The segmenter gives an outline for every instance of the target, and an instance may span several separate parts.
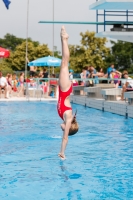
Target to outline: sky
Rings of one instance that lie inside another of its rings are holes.
[[[54,1],[54,20],[57,21],[96,21],[96,11],[89,10],[89,5],[96,2],[95,0],[29,0],[29,20],[28,33],[28,37],[32,38],[32,40],[38,41],[42,44],[47,44],[52,51],[53,46],[57,46],[57,50],[61,50],[60,38],[60,34],[61,24],[54,24],[54,45],[53,42],[53,24],[39,24],[38,21],[48,21],[53,20],[53,1]],[[5,34],[9,33],[14,35],[17,37],[26,38],[27,20],[27,0],[10,0],[11,2],[10,7],[9,5],[9,10],[7,10],[2,0],[0,0],[0,25],[1,23],[0,30],[0,38],[3,38]],[[65,25],[67,31],[69,35],[69,44],[74,45],[79,45],[81,39],[80,32],[84,32],[88,30],[91,31],[96,31],[96,25]]]

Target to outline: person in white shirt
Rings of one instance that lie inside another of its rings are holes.
[[[2,76],[2,72],[0,70],[0,97],[1,95],[2,89],[4,89],[5,93],[5,98],[9,98],[7,96],[8,88],[8,84],[6,78]]]
[[[125,99],[124,98],[124,92],[126,92],[128,88],[129,88],[133,89],[133,79],[128,76],[128,72],[126,71],[124,71],[123,74],[123,76],[125,80],[122,80],[122,91],[121,100]]]
[[[80,78],[82,79],[81,82],[82,80],[81,85],[85,85],[86,80],[85,80],[87,77],[87,71],[85,67],[82,69],[82,73],[80,73]]]
[[[72,82],[73,78],[73,70],[71,68],[69,71],[69,78]]]

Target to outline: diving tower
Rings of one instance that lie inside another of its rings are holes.
[[[114,32],[116,31],[113,32],[109,31],[111,32],[108,31],[104,31],[106,32],[102,32],[96,33],[97,38],[98,37],[109,37],[110,38],[119,40],[127,42],[132,42],[133,44],[133,32]]]
[[[115,39],[129,42],[133,42],[133,0],[96,0],[96,2],[89,6],[91,7],[88,7],[92,10],[96,10],[96,22],[86,21],[87,22],[69,21],[39,21],[40,24],[67,24],[74,25],[72,24],[83,25],[96,25],[96,36],[99,37],[107,37]],[[99,26],[101,30],[101,28],[103,28],[103,32],[99,32]],[[102,16],[102,21],[101,19]],[[110,31],[109,29],[110,26]]]
[[[99,22],[99,17],[102,16],[104,25],[103,26],[103,32],[99,32],[99,24],[96,24],[96,36],[99,37],[108,37],[114,39],[120,40],[128,42],[133,42],[133,0],[97,0],[96,2],[89,6],[91,7],[88,7],[92,10],[96,10],[96,21]],[[107,31],[106,29],[106,25],[110,23],[111,22],[113,26],[111,29]],[[115,17],[117,19],[113,22],[114,21],[110,19]],[[103,10],[103,14],[99,13],[99,10]],[[124,17],[124,21],[119,19],[123,19]]]

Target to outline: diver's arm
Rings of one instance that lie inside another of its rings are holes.
[[[68,138],[69,132],[71,125],[72,121],[72,117],[73,117],[71,112],[73,111],[67,111],[67,113],[65,115],[66,120],[65,118],[66,123],[65,121],[65,127],[64,128],[66,129],[64,129],[62,141],[61,148],[59,155],[61,157],[64,159],[65,159],[65,150],[68,142]]]
[[[65,151],[68,141],[69,130],[71,126],[71,121],[72,120],[68,121],[67,122],[65,125],[65,129],[63,135],[61,147],[60,153],[64,158],[65,156]]]

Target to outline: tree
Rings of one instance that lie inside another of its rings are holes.
[[[26,42],[21,43],[23,44],[17,46],[15,51],[13,52],[11,52],[10,58],[7,59],[7,63],[10,63],[11,68],[14,70],[23,70],[25,69],[26,55]],[[49,49],[46,44],[36,46],[36,43],[32,42],[28,42],[28,57],[29,61],[31,61],[41,57],[44,57],[52,54],[52,53]]]
[[[1,59],[0,62],[0,72],[1,70],[3,74],[6,75],[8,73],[13,73],[13,71],[10,67],[8,63],[7,63],[5,59]]]
[[[126,69],[130,72],[132,72],[133,70],[133,43],[126,42],[120,41],[116,42],[112,41],[111,42],[113,46],[111,48],[111,52],[107,58],[106,57],[106,62],[109,63],[114,62],[115,65],[117,69],[124,69],[122,70]]]
[[[70,52],[70,62],[71,68],[73,68],[75,72],[81,72],[81,68],[85,66],[86,65],[92,65],[98,69],[102,67],[103,68],[105,68],[106,64],[105,62],[105,58],[109,55],[110,49],[105,46],[107,41],[107,39],[105,38],[99,38],[95,37],[95,33],[93,32],[86,31],[85,33],[80,33],[81,37],[82,37],[81,42],[81,46],[75,45],[77,46],[69,46]]]
[[[19,38],[18,38],[15,36],[8,33],[4,36],[4,39],[1,39],[0,37],[0,46],[3,46],[1,47],[6,48],[13,51],[16,49],[16,46],[21,44],[24,40],[25,39]]]
[[[12,51],[15,51],[16,47],[21,44],[25,41],[27,40],[22,38],[17,38],[17,37],[11,34],[7,33],[4,37],[4,39],[1,39],[0,37],[0,46],[3,46],[1,47],[6,48]],[[32,41],[32,39],[30,38],[28,38],[28,42],[33,42],[35,47],[36,47],[40,44],[39,43],[38,41]]]
[[[43,57],[47,56],[51,56],[52,54],[52,52],[51,52],[46,44],[42,44],[44,45],[40,45],[36,48],[35,49],[34,53],[36,58],[34,59]]]

